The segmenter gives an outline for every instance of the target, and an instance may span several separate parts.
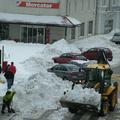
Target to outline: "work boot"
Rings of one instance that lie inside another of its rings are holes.
[[[11,109],[11,112],[14,113],[15,113],[15,111],[12,107]]]
[[[8,110],[8,113],[11,113],[11,110]]]

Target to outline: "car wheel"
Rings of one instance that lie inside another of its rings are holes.
[[[58,61],[54,60],[54,64],[55,63]]]

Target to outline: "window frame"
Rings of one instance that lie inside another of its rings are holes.
[[[92,20],[88,22],[88,34],[93,34],[93,20]]]

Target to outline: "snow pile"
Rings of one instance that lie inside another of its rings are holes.
[[[101,95],[93,89],[89,89],[87,88],[83,89],[82,86],[78,85],[76,85],[73,90],[71,90],[67,91],[65,95],[60,99],[62,100],[69,101],[79,103],[87,104],[94,105],[98,107],[99,107],[101,100]]]
[[[60,78],[59,78],[53,73],[51,73],[47,72],[47,67],[52,64],[52,63],[45,61],[43,58],[31,57],[28,59],[21,63],[23,64],[25,70],[28,71],[29,75],[26,80],[21,80],[25,82],[19,82],[19,84],[15,85],[16,93],[17,93],[14,100],[14,104],[15,104],[14,108],[22,113],[23,118],[33,119],[37,119],[40,118],[43,113],[47,110],[52,109],[56,109],[61,106],[60,105],[59,102],[60,98],[63,94],[65,89],[67,89],[72,86],[71,85],[72,83],[68,81],[64,81]],[[23,98],[20,100],[18,99]],[[29,112],[29,116],[28,114]],[[25,106],[27,107],[24,107]]]
[[[76,52],[80,53],[80,50],[73,44],[69,44],[66,40],[62,39],[52,44],[52,48],[53,48],[62,52],[62,53],[69,52]]]
[[[75,52],[80,53],[80,50],[73,44],[69,44],[66,40],[62,39],[52,44],[47,44],[41,52],[42,53],[40,53],[42,58],[46,58],[46,60],[50,60],[48,61],[53,60],[50,58],[54,57],[59,56],[64,53],[69,52]]]

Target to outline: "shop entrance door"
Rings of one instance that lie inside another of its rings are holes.
[[[38,28],[37,31],[37,42],[40,43],[45,43],[44,40],[44,29],[42,28]]]
[[[27,34],[28,40],[27,39],[28,43],[32,43],[33,39],[32,40],[33,34],[33,29],[31,28],[27,28],[28,30],[28,36]]]
[[[39,43],[44,44],[45,42],[44,43],[45,39],[45,28],[44,27],[30,26],[21,26],[21,31],[20,29],[21,33],[21,42],[30,43]]]

